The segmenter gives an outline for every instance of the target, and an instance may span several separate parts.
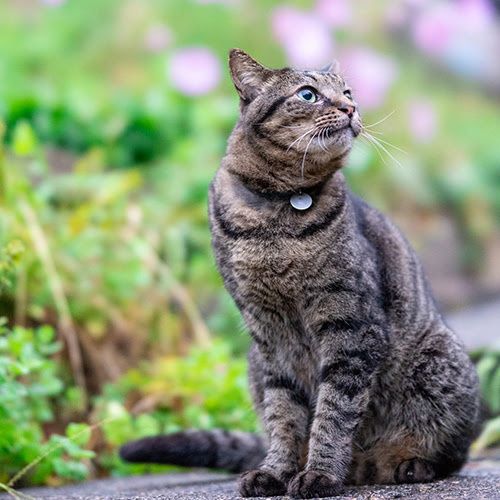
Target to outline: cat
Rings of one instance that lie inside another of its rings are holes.
[[[240,98],[240,117],[230,137],[226,155],[210,186],[209,211],[214,253],[226,287],[241,312],[253,341],[248,355],[250,390],[265,431],[265,437],[229,431],[190,431],[144,439],[124,445],[120,453],[125,460],[221,468],[243,473],[238,485],[244,497],[286,495],[299,499],[341,494],[345,484],[424,482],[442,478],[460,469],[466,459],[470,443],[478,435],[481,419],[478,379],[474,367],[455,333],[448,327],[439,312],[418,258],[402,234],[385,216],[349,191],[341,170],[363,125],[352,92],[337,70],[299,71],[287,68],[275,70],[264,67],[238,48],[231,50],[229,61],[231,76]]]

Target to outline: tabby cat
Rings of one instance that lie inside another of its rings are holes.
[[[126,460],[221,468],[244,472],[239,481],[240,494],[246,497],[284,495],[299,498],[334,496],[341,493],[345,484],[395,483],[431,481],[457,471],[466,460],[468,448],[481,426],[478,382],[475,370],[456,334],[447,326],[437,308],[418,259],[401,233],[386,217],[350,192],[341,173],[354,140],[364,128],[350,89],[336,70],[304,71],[265,68],[240,49],[230,51],[230,72],[240,99],[241,116],[229,140],[227,153],[210,187],[209,206],[214,252],[226,286],[241,312],[253,340],[249,355],[249,379],[255,406],[265,428],[265,437],[229,431],[190,431],[140,440],[123,446],[121,453]]]

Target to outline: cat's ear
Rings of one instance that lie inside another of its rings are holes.
[[[240,49],[232,49],[229,54],[229,67],[232,80],[238,93],[243,101],[248,102],[254,99],[261,89],[266,80],[270,77],[272,71],[261,65],[246,53]]]
[[[321,69],[321,72],[325,73],[340,74],[340,63],[336,60],[335,60]]]

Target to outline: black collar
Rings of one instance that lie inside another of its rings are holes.
[[[320,195],[325,185],[330,178],[310,186],[293,191],[276,191],[263,186],[264,187],[256,187],[256,183],[250,178],[242,174],[232,172],[240,181],[241,186],[255,195],[268,201],[289,201],[291,196],[298,194],[308,194],[314,200]]]

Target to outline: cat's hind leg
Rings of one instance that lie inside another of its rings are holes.
[[[355,441],[360,447],[355,450],[351,478],[356,484],[425,482],[445,477],[459,470],[466,461],[469,446],[478,433],[481,420],[478,383],[474,368],[466,353],[445,325],[439,324],[416,336],[415,341],[397,352],[385,367],[373,388],[370,405]]]
[[[433,481],[441,476],[442,472],[438,464],[427,457],[423,450],[413,444],[411,438],[407,438],[398,443],[379,443],[372,449],[363,453],[355,453],[349,482],[356,484],[387,484],[416,483]]]

